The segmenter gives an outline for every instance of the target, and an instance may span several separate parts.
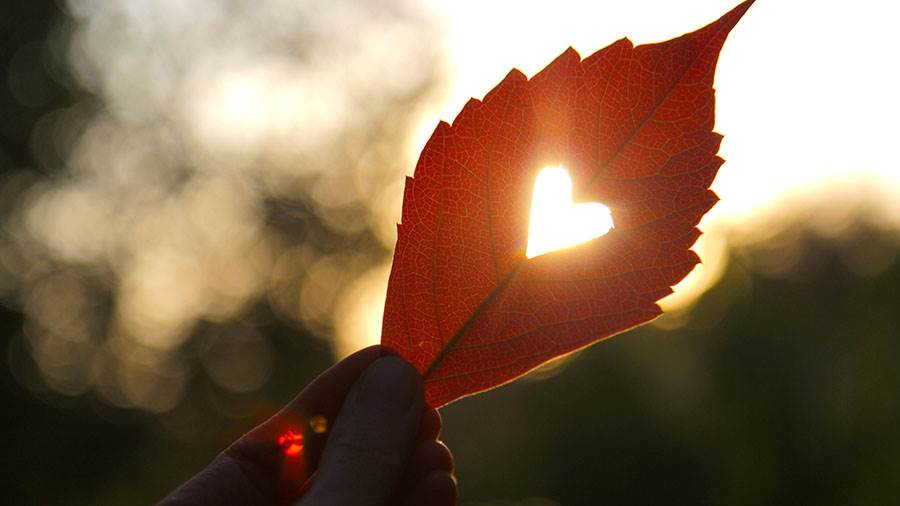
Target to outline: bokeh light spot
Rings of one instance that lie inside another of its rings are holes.
[[[316,415],[310,419],[309,425],[312,430],[315,434],[322,434],[328,431],[328,424],[327,420],[324,416],[320,415]]]

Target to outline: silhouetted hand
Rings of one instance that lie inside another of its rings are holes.
[[[424,405],[421,380],[413,367],[399,357],[383,356],[380,346],[373,346],[351,355],[318,377],[280,412],[235,442],[206,468],[163,500],[159,506],[198,505],[251,505],[348,506],[353,505],[442,506],[455,504],[457,493],[451,453],[438,439],[440,420],[437,411]]]

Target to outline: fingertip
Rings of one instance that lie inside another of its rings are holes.
[[[381,355],[383,348],[379,345],[373,345],[358,351],[341,360],[319,375],[302,390],[282,411],[293,411],[305,414],[328,414],[331,419],[341,404],[347,392],[356,381]]]
[[[440,471],[452,473],[454,469],[453,457],[449,449],[441,442],[434,440],[426,440],[419,443],[415,448],[408,462],[406,470],[395,491],[395,498],[400,499],[411,497],[417,489],[418,485],[433,472]],[[395,500],[391,504],[398,504],[403,501]]]
[[[373,345],[351,354],[323,372],[311,382],[290,402],[270,418],[247,433],[230,447],[226,452],[243,465],[248,462],[255,468],[264,469],[260,474],[266,476],[269,481],[277,481],[277,487],[291,489],[305,483],[317,467],[329,432],[350,389],[372,364],[382,356],[383,346]],[[290,459],[292,465],[302,460],[302,473],[291,476],[291,483],[285,483],[280,477],[287,463],[278,439],[288,432],[301,433],[303,440],[302,459]]]
[[[420,463],[423,469],[442,470],[452,474],[454,468],[454,463],[452,455],[448,447],[439,441],[433,440],[429,440],[420,444],[417,448],[414,456],[416,462]]]
[[[353,357],[359,355],[367,358],[372,356],[377,357],[383,356],[387,353],[386,348],[379,344],[375,344],[361,349],[348,356],[347,358]]]
[[[458,497],[458,485],[456,479],[449,473],[445,471],[437,470],[428,474],[424,479],[419,482],[414,491],[405,504],[405,506],[452,506],[456,504]]]
[[[438,439],[442,426],[442,420],[440,414],[436,409],[426,405],[425,411],[423,412],[420,424],[420,431],[418,437],[418,441],[433,440]]]
[[[402,411],[415,407],[419,412],[424,402],[424,393],[421,378],[415,368],[403,359],[397,356],[386,356],[376,360],[369,366],[361,379],[362,384],[359,393],[359,401],[365,404],[373,403],[377,407],[392,408]]]
[[[380,357],[369,365],[350,390],[327,437],[317,473],[310,490],[304,498],[304,504],[317,504],[326,498],[334,504],[381,504],[389,498],[404,473],[407,461],[414,448],[424,408],[424,396],[421,378],[415,368],[401,358],[394,356]]]

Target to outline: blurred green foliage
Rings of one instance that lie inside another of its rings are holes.
[[[900,436],[895,429],[900,423],[900,375],[896,366],[900,358],[900,263],[875,278],[861,277],[845,266],[837,244],[809,238],[799,268],[783,277],[767,277],[753,272],[754,251],[735,252],[723,281],[701,299],[677,330],[648,325],[582,351],[554,368],[445,408],[443,438],[455,453],[463,504],[529,505],[622,504],[887,504],[900,494]],[[230,419],[189,415],[191,431],[180,431],[179,414],[160,420],[110,408],[87,396],[77,399],[35,399],[4,376],[5,489],[15,504],[148,504],[202,467],[231,440],[269,414],[330,362],[328,350],[283,328],[271,327],[280,357],[268,388],[251,399],[213,399],[215,391],[201,381],[191,385],[194,394],[205,392],[206,401],[251,406]],[[5,335],[15,331],[15,314],[4,317]]]
[[[445,440],[456,450],[463,498],[549,498],[560,504],[814,504],[819,505],[890,504],[900,493],[900,436],[895,429],[900,421],[900,373],[900,264],[876,278],[860,278],[843,264],[837,245],[809,238],[801,264],[784,278],[768,278],[752,272],[753,251],[735,255],[723,281],[700,300],[684,326],[674,331],[643,327],[586,350],[553,379],[533,384],[526,380],[445,409]]]

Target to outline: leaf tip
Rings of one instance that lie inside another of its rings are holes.
[[[481,105],[482,101],[474,97],[470,97],[470,99],[466,103],[453,121],[450,127],[454,127],[464,120],[464,118],[471,114]]]
[[[715,24],[721,24],[727,27],[727,31],[731,29],[743,16],[756,0],[747,0],[732,9],[732,10],[723,15]]]
[[[581,61],[581,56],[571,45],[567,47],[567,49],[562,53],[561,57],[563,54],[565,57],[574,59],[576,61]]]
[[[503,81],[513,81],[511,82],[520,81],[527,81],[527,76],[521,71],[517,68],[512,68]]]
[[[699,264],[704,264],[701,258],[693,249],[687,251],[689,259],[689,263],[691,264],[691,268]]]

